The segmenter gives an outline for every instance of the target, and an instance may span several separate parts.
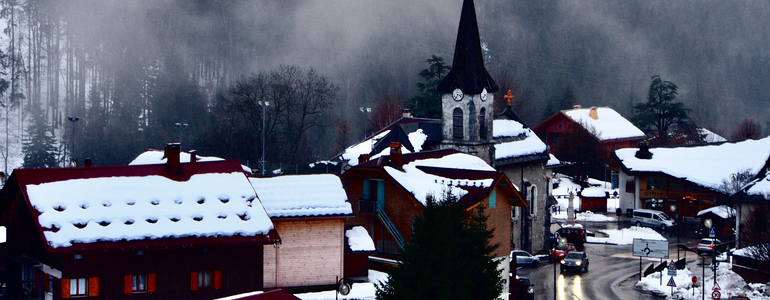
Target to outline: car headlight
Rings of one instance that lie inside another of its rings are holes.
[[[566,264],[566,261],[565,260],[561,260],[560,263],[562,264]]]
[[[580,266],[582,262],[580,261],[578,261],[574,263],[578,266]]]

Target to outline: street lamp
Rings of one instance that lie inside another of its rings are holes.
[[[341,278],[337,277],[337,289],[335,295],[335,299],[339,299],[339,295],[342,294],[343,296],[347,296],[350,293],[351,289],[351,285],[348,283],[346,278]]]
[[[80,118],[81,117],[72,116],[68,116],[68,120],[72,122],[73,126],[72,133],[72,148],[71,152],[72,160],[74,160],[75,164],[76,167],[77,165],[77,158],[73,157],[75,156],[75,122],[77,122]]]
[[[369,119],[368,118],[367,114],[371,114],[372,110],[372,108],[370,107],[359,107],[359,111],[364,114],[365,120],[365,121]],[[364,124],[364,130],[363,128],[364,134],[364,139],[366,139],[366,124]]]
[[[270,101],[258,101],[259,106],[262,107],[262,153],[260,162],[261,166],[260,165],[261,175],[264,176],[265,174],[265,138],[266,116],[265,111],[266,113],[266,108],[270,105]]]
[[[182,131],[189,126],[188,125],[187,123],[175,123],[175,125],[178,129],[179,127],[179,139],[180,149],[181,151],[182,137]]]

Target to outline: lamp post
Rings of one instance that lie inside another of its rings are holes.
[[[75,164],[76,167],[77,165],[77,158],[75,158],[75,122],[77,122],[80,118],[81,117],[72,116],[68,116],[68,120],[72,122],[73,126],[72,133],[72,147],[71,152],[72,160],[74,160]]]
[[[260,165],[261,175],[264,176],[265,174],[265,148],[266,116],[266,108],[270,105],[270,101],[258,101],[259,106],[262,107],[262,152],[261,156]]]
[[[179,127],[179,137],[180,151],[182,148],[181,146],[182,142],[182,131],[189,126],[188,125],[187,123],[175,123],[175,125],[178,129]]]
[[[372,110],[372,108],[370,107],[359,107],[360,113],[361,111],[364,115],[365,121],[368,120],[368,115],[366,114],[371,114]],[[364,139],[366,139],[366,124],[364,124],[364,130],[363,128],[364,134]]]

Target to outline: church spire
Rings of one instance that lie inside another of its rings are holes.
[[[476,15],[473,0],[464,0],[457,37],[452,68],[446,76],[438,86],[438,92],[446,94],[451,93],[455,88],[459,88],[466,94],[481,94],[483,89],[486,89],[489,94],[495,92],[499,89],[497,85],[484,67],[483,52],[482,52]]]

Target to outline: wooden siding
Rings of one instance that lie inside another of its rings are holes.
[[[282,239],[282,243],[276,248],[272,245],[265,245],[263,249],[264,257],[264,279],[263,284],[265,288],[310,286],[335,284],[337,277],[343,277],[344,229],[344,220],[340,218],[328,219],[274,219],[273,222]]]

